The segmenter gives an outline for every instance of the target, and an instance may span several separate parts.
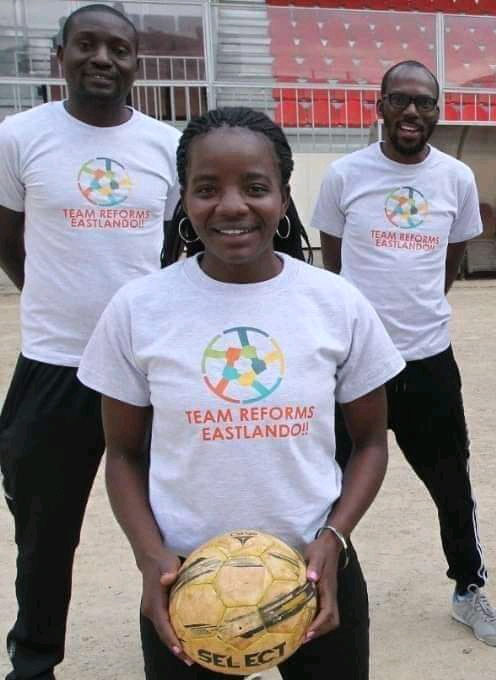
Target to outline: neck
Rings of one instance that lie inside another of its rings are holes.
[[[220,261],[209,253],[205,253],[201,256],[199,261],[201,269],[210,277],[218,281],[229,283],[245,284],[262,282],[275,277],[282,271],[283,263],[281,259],[272,251],[264,262],[257,260],[257,262],[235,263],[228,263]]]
[[[67,112],[80,121],[93,126],[100,127],[107,127],[119,125],[130,119],[132,112],[125,104],[125,102],[120,100],[111,102],[92,99],[82,101],[70,96],[64,103],[65,108]]]
[[[396,149],[387,137],[385,140],[381,142],[381,149],[385,156],[393,161],[404,164],[416,164],[422,162],[428,155],[430,151],[430,147],[426,144],[422,149],[414,154],[403,154]]]

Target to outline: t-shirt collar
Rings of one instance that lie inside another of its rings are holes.
[[[183,270],[185,275],[192,284],[199,288],[223,295],[243,296],[263,293],[261,294],[271,293],[282,289],[288,286],[293,280],[299,271],[300,261],[286,254],[277,252],[277,256],[281,258],[283,266],[280,272],[275,276],[268,280],[255,283],[228,283],[219,281],[207,275],[200,266],[199,260],[202,254],[200,253],[196,255],[185,259],[183,263]]]

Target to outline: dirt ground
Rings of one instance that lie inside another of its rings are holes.
[[[446,567],[441,550],[434,508],[421,484],[409,469],[395,445],[391,442],[389,470],[383,487],[375,503],[356,531],[354,537],[368,582],[371,605],[371,680],[496,680],[496,650],[475,640],[470,631],[450,618],[448,604],[453,587],[445,576]],[[143,677],[137,627],[140,580],[127,545],[111,514],[100,473],[91,497],[75,566],[73,596],[69,624],[66,657],[57,676],[64,680],[138,680]],[[451,326],[455,350],[463,375],[466,410],[472,443],[471,475],[478,500],[481,535],[490,572],[496,572],[496,442],[494,410],[496,383],[496,363],[494,336],[496,325],[496,280],[456,282],[449,297],[455,314]],[[0,673],[2,678],[9,667],[3,641],[15,614],[13,588],[15,556],[11,518],[2,498],[0,506]],[[0,401],[5,394],[18,349],[18,296],[0,283]],[[496,588],[494,575],[486,589],[496,605]]]

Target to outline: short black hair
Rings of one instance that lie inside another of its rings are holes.
[[[429,77],[433,80],[436,90],[436,100],[439,99],[440,92],[440,88],[438,80],[434,73],[422,63],[416,60],[405,60],[391,66],[385,73],[381,82],[381,96],[385,95],[391,77],[394,73],[397,70],[404,67],[408,67],[420,69],[427,73]]]
[[[189,121],[180,139],[176,154],[178,179],[182,189],[186,187],[187,179],[188,157],[192,141],[196,138],[207,134],[211,131],[220,128],[244,128],[263,135],[270,142],[280,172],[282,188],[289,187],[289,182],[294,165],[291,148],[281,127],[265,114],[247,107],[225,107],[209,111],[204,115]],[[308,247],[308,261],[312,262],[312,251],[306,231],[300,219],[293,201],[290,196],[287,214],[290,226],[288,236],[283,238],[276,234],[274,238],[274,248],[299,259],[305,259],[302,242]],[[180,201],[177,206],[171,222],[167,225],[161,259],[162,267],[175,262],[180,256],[184,248],[179,231],[179,224],[186,215]],[[186,246],[186,255],[192,255],[205,249],[200,240]],[[288,223],[284,217],[280,223],[281,232],[285,234],[288,230]]]
[[[118,17],[128,24],[132,29],[137,53],[139,44],[138,31],[133,23],[125,14],[111,6],[100,3],[94,3],[80,8],[71,13],[67,18],[62,29],[62,46],[65,47],[68,41],[69,35],[74,19],[79,15],[86,12],[107,12]]]

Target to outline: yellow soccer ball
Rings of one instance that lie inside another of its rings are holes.
[[[170,593],[169,612],[172,625],[188,656],[197,663],[213,671],[229,674],[247,675],[274,667],[295,652],[302,642],[304,634],[315,615],[317,607],[315,585],[307,580],[305,562],[298,552],[276,537],[253,530],[238,530],[216,537],[192,552],[182,566]]]

